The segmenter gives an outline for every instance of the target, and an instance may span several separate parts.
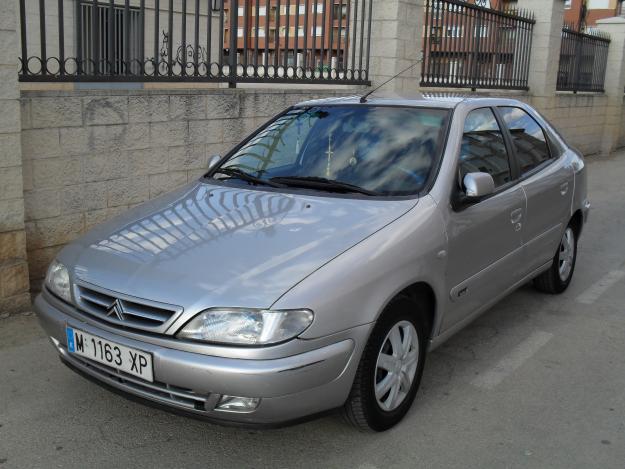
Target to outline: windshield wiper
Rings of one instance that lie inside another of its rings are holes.
[[[241,170],[237,168],[230,168],[219,168],[215,170],[213,174],[222,174],[248,182],[256,184],[266,185],[277,188],[284,187],[284,185],[254,176]]]
[[[349,192],[358,193],[371,196],[377,196],[381,195],[380,193],[363,188],[359,186],[335,180],[320,177],[310,176],[281,176],[276,177],[272,177],[270,181],[288,186],[342,192]]]

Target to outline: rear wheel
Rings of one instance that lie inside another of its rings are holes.
[[[570,223],[564,232],[559,246],[553,260],[552,267],[534,279],[534,284],[538,290],[548,293],[555,294],[564,292],[567,288],[572,278],[576,262],[577,248],[577,236],[576,231]]]
[[[429,337],[422,306],[407,296],[399,296],[389,304],[375,326],[363,353],[350,395],[344,409],[347,420],[358,428],[365,431],[384,431],[398,423],[406,414],[416,396],[424,366],[427,342]]]

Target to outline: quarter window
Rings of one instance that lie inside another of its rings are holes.
[[[527,112],[520,108],[514,107],[500,107],[500,111],[506,126],[510,133],[516,152],[516,156],[519,163],[521,174],[526,174],[544,162],[550,159],[550,154],[548,144],[543,130],[537,122]]]
[[[459,164],[460,182],[468,172],[485,172],[492,176],[496,187],[502,186],[511,180],[511,168],[502,132],[493,113],[490,108],[481,108],[470,112],[465,121]]]

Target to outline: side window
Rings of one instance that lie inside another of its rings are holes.
[[[510,133],[515,147],[517,159],[521,170],[521,175],[525,174],[549,159],[550,155],[549,148],[545,134],[543,130],[537,122],[527,112],[520,108],[514,107],[499,107],[500,111],[506,126]]]
[[[484,172],[489,174],[493,177],[496,188],[511,180],[511,168],[502,133],[491,108],[482,108],[471,111],[467,116],[464,126],[464,130],[459,161],[459,176],[461,182],[465,174],[472,172]]]

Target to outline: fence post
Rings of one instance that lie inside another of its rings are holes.
[[[551,97],[555,96],[560,51],[564,12],[564,2],[560,0],[520,0],[517,6],[534,12],[536,22],[534,26],[529,69],[529,87],[533,96],[546,97]]]
[[[379,85],[394,75],[417,61],[422,56],[423,48],[423,29],[425,10],[424,11],[425,0],[385,0],[374,2],[371,39],[370,76],[373,86]],[[421,65],[420,63],[384,87],[384,91],[394,91],[404,93],[418,90],[421,74]]]
[[[0,119],[0,312],[12,312],[26,309],[30,307],[28,266],[26,256],[21,144],[21,124],[20,95],[16,71],[17,65],[16,52],[20,50],[17,21],[17,3],[12,0],[0,0],[0,43],[2,47],[0,51],[0,107],[3,115]]]
[[[607,102],[601,151],[602,155],[607,155],[618,147],[623,145],[625,136],[621,129],[623,118],[623,98],[625,87],[625,17],[615,17],[598,20],[597,27],[602,31],[611,35],[611,41],[608,51],[607,62],[604,86]]]

